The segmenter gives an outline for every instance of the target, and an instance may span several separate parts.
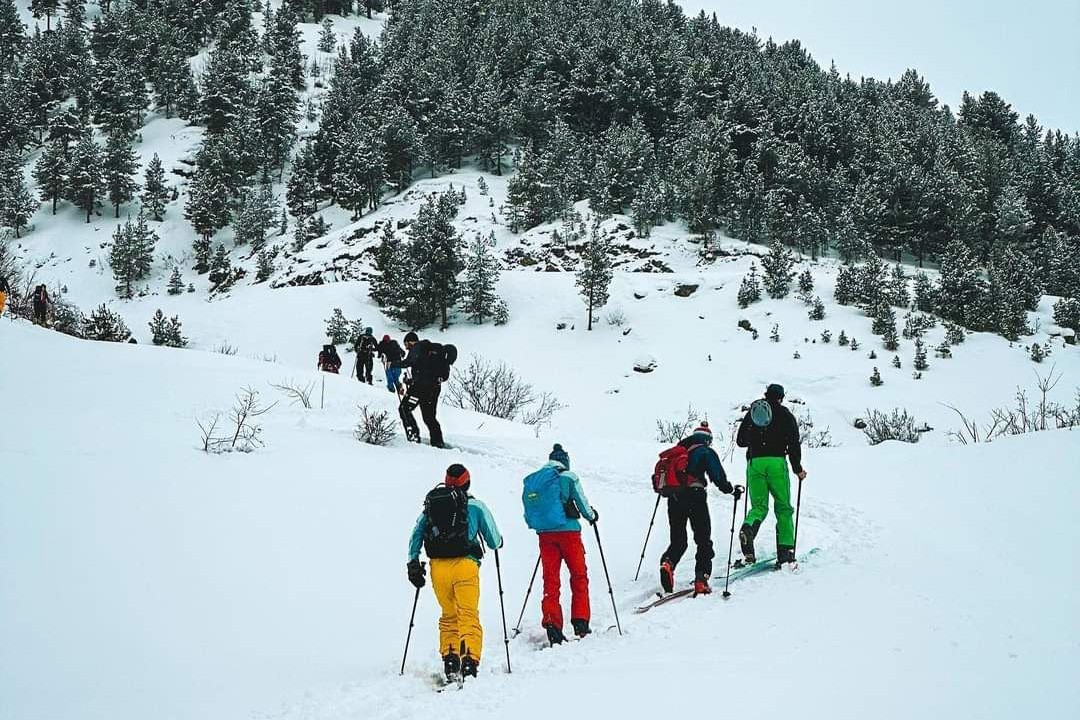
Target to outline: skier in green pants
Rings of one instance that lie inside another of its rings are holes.
[[[741,423],[737,437],[737,446],[747,448],[747,485],[751,506],[739,533],[741,549],[746,563],[756,562],[754,540],[762,522],[768,514],[769,496],[773,498],[776,520],[777,546],[777,567],[794,561],[794,528],[790,481],[785,455],[800,482],[807,476],[801,462],[801,446],[797,422],[793,414],[783,405],[784,387],[771,383],[766,390],[764,400],[755,401]]]

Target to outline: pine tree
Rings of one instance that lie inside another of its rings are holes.
[[[790,285],[794,274],[792,270],[794,263],[794,259],[791,253],[778,242],[773,242],[768,255],[762,259],[764,273],[763,278],[763,286],[771,298],[783,298],[787,296],[790,290]]]
[[[296,218],[305,218],[317,212],[319,195],[317,186],[316,165],[313,147],[309,142],[297,153],[287,185],[286,200],[289,212]]]
[[[588,318],[588,331],[592,329],[594,310],[603,306],[607,303],[610,285],[613,275],[610,238],[601,232],[598,221],[593,224],[590,236],[581,253],[581,265],[577,273],[576,283],[587,306]]]
[[[16,238],[20,237],[20,230],[28,225],[31,217],[38,207],[38,203],[28,190],[23,173],[21,157],[14,151],[9,151],[0,155],[0,226],[7,226],[14,229]]]
[[[941,260],[940,277],[937,289],[938,314],[960,325],[967,325],[978,322],[977,314],[983,289],[976,262],[969,249],[958,240],[954,240],[947,248]]]
[[[41,201],[52,202],[52,214],[56,214],[58,200],[63,198],[67,180],[67,168],[66,147],[62,140],[53,140],[46,145],[34,168],[33,176],[38,185]]]
[[[464,309],[469,318],[481,325],[487,317],[493,315],[498,299],[494,289],[499,274],[495,259],[491,251],[495,244],[494,232],[487,237],[477,234],[469,246],[469,255],[466,261],[464,297]]]
[[[210,284],[221,287],[231,279],[232,272],[231,262],[228,253],[224,245],[219,244],[216,248],[211,264],[209,278]]]
[[[335,49],[336,39],[331,18],[327,17],[323,20],[318,42],[318,50],[325,53],[333,53]]]
[[[932,282],[924,272],[920,271],[914,275],[914,305],[916,309],[922,312],[934,312],[937,307],[937,303],[936,290]]]
[[[278,245],[271,248],[265,248],[258,253],[257,260],[256,282],[259,283],[266,281],[274,273],[274,266],[273,262],[276,255]]]
[[[145,180],[141,200],[143,210],[149,214],[154,221],[162,221],[165,213],[165,207],[169,197],[169,190],[165,183],[165,175],[163,166],[159,156],[156,152],[147,166],[145,173]]]
[[[250,244],[253,252],[257,253],[264,247],[267,233],[274,223],[276,215],[271,185],[265,184],[256,189],[245,189],[241,191],[234,225],[235,235],[235,244],[238,246]]]
[[[752,264],[750,269],[747,274],[743,277],[737,296],[739,307],[744,308],[761,299],[761,285],[758,278],[756,264]]]
[[[203,274],[209,272],[213,259],[213,252],[210,240],[204,236],[199,236],[193,241],[194,267],[195,271],[199,274]]]
[[[902,364],[900,359],[898,355],[894,355],[892,362],[893,367],[898,369],[902,369]]]
[[[922,340],[919,337],[915,342],[914,370],[921,372],[927,370],[929,366],[928,364],[926,351]]]
[[[134,180],[134,176],[137,166],[137,158],[129,138],[124,134],[115,132],[108,137],[105,151],[104,162],[104,178],[109,199],[115,209],[115,217],[119,218],[120,205],[131,200],[138,188],[138,184]]]
[[[167,288],[168,295],[179,295],[183,293],[184,289],[184,285],[179,267],[174,267]]]
[[[824,320],[826,314],[825,311],[825,307],[820,297],[815,297],[813,303],[812,307],[808,314],[809,319],[815,321]]]
[[[374,264],[376,273],[371,280],[369,293],[372,300],[392,318],[409,327],[419,328],[430,324],[434,318],[432,310],[415,292],[416,269],[411,248],[395,236],[392,222],[386,222],[383,226],[381,241],[376,251]]]
[[[781,339],[779,324],[774,324],[771,329],[770,338],[771,341],[779,343]]]
[[[92,312],[86,323],[84,334],[87,339],[92,340],[111,342],[125,342],[131,337],[131,333],[120,315],[109,310],[106,305],[102,304]]]
[[[899,341],[894,323],[887,326],[882,336],[884,348],[889,351],[896,351],[899,347]]]
[[[384,180],[383,151],[378,132],[362,123],[353,123],[348,129],[345,137],[340,139],[341,150],[333,177],[333,183],[338,204],[347,209],[353,210],[353,220],[357,220],[365,209],[375,209],[378,205],[379,197]]]
[[[825,345],[831,343],[832,338],[832,334],[830,330],[826,329],[826,330],[822,331],[821,336],[822,341]]]
[[[845,331],[842,330],[838,338],[838,345],[844,347],[849,346],[849,339]]]
[[[100,149],[87,133],[73,148],[69,167],[68,182],[68,198],[72,203],[86,214],[86,222],[89,223],[94,212],[99,205],[104,188],[104,181],[102,171],[102,159]]]
[[[185,216],[199,235],[209,240],[214,233],[228,224],[230,218],[229,203],[231,179],[228,167],[222,157],[223,151],[214,144],[209,145],[205,142],[197,157],[197,166],[188,188],[188,198],[185,208]]]
[[[834,297],[839,304],[844,305],[851,305],[856,303],[859,299],[861,283],[861,277],[859,269],[856,266],[846,265],[840,268],[834,290]]]
[[[1073,298],[1063,298],[1053,305],[1053,318],[1055,323],[1061,327],[1065,328],[1069,328],[1076,332],[1080,332],[1080,300]]]
[[[899,307],[907,307],[910,302],[910,293],[908,287],[908,277],[901,264],[897,263],[889,276],[888,291],[890,303],[894,306]]]
[[[431,307],[441,320],[441,329],[449,327],[448,311],[457,303],[460,296],[460,287],[457,277],[464,266],[460,253],[461,239],[451,222],[452,217],[456,214],[457,206],[448,194],[429,197],[422,205],[409,230],[412,240],[411,245],[416,271],[416,286],[417,296]]]
[[[15,66],[16,60],[22,56],[26,45],[25,27],[20,18],[14,0],[0,0],[0,77],[7,75]]]
[[[182,334],[182,325],[177,316],[167,319],[159,308],[148,324],[152,334],[152,341],[154,345],[176,348],[184,348],[187,344],[187,339]]]
[[[148,275],[152,265],[155,236],[149,232],[140,216],[142,227],[127,220],[122,226],[117,226],[110,251],[109,262],[117,282],[122,288],[122,296],[130,299],[133,295],[133,284],[143,279]]]
[[[877,367],[876,366],[873,368],[873,372],[870,378],[870,385],[877,387],[883,385],[883,380]]]
[[[798,277],[798,284],[799,292],[807,295],[813,291],[814,287],[814,280],[810,269],[806,268]]]
[[[1043,347],[1037,343],[1033,343],[1030,347],[1029,352],[1030,358],[1037,363],[1041,363],[1045,358],[1047,354]]]
[[[335,345],[348,343],[351,337],[350,324],[343,314],[341,308],[334,308],[331,317],[325,321],[325,334]]]

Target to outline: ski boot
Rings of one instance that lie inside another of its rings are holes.
[[[461,659],[461,671],[462,677],[471,677],[476,678],[478,675],[478,661],[469,654],[468,653]]]
[[[561,644],[567,640],[561,629],[552,624],[544,624],[549,642],[552,647],[556,645]]]
[[[664,593],[669,593],[673,592],[674,586],[674,566],[667,560],[663,560],[660,569],[660,582]]]
[[[745,524],[740,528],[739,537],[741,550],[743,554],[743,561],[736,561],[733,567],[738,568],[748,565],[753,565],[756,561],[756,556],[754,546],[754,540],[760,526],[760,522],[756,522],[752,524]]]
[[[794,547],[789,546],[777,546],[777,559],[773,569],[780,570],[784,564],[790,564],[794,567],[795,561]]]
[[[448,683],[457,682],[461,671],[461,663],[458,655],[454,653],[449,653],[443,657],[445,677]]]
[[[701,595],[711,594],[712,590],[708,583],[708,574],[698,574],[694,583],[694,597]]]
[[[591,633],[591,631],[588,620],[580,619],[572,619],[571,622],[576,637],[582,638]]]

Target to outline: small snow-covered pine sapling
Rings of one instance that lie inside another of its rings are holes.
[[[896,351],[899,346],[899,341],[896,334],[895,324],[891,324],[886,327],[883,339],[884,348],[889,351]]]
[[[877,367],[876,366],[873,368],[873,372],[870,378],[870,384],[875,387],[883,385],[883,380]]]
[[[963,343],[966,337],[966,334],[964,329],[958,325],[947,321],[944,325],[945,329],[945,340],[952,346],[953,346]]]
[[[814,298],[812,307],[808,314],[809,320],[819,321],[825,319],[825,307],[820,297]]]
[[[178,295],[183,293],[184,289],[184,284],[178,267],[174,267],[167,288],[168,295]]]
[[[921,338],[917,338],[915,342],[915,347],[914,368],[918,371],[924,371],[928,369],[927,355],[924,343],[922,342]]]
[[[1037,343],[1033,343],[1029,350],[1031,360],[1037,363],[1041,363],[1045,358],[1046,354],[1041,345]]]
[[[752,264],[750,269],[747,274],[743,277],[738,293],[737,299],[740,307],[745,308],[761,299],[761,285],[757,273],[756,264]]]
[[[770,336],[770,340],[779,343],[781,338],[780,333],[779,324],[774,324],[771,331]]]
[[[852,337],[850,343],[850,349],[853,351],[858,351],[860,346],[856,338]]]
[[[846,334],[845,330],[841,330],[837,340],[839,345],[845,347],[849,345],[849,339]]]
[[[822,343],[827,344],[831,343],[832,335],[830,330],[826,329],[821,334]]]
[[[872,350],[871,350],[867,358],[872,360],[877,359],[878,355],[877,357],[876,351]]]
[[[326,320],[326,336],[331,339],[334,344],[344,344],[348,342],[350,337],[350,325],[340,308],[334,308],[331,317]]]
[[[922,379],[922,373],[918,371],[914,371],[912,375],[912,376],[914,380],[918,380]]]
[[[327,53],[333,53],[336,45],[336,39],[333,28],[333,23],[330,17],[326,16],[323,20],[318,42],[318,50]]]
[[[814,282],[812,274],[809,268],[806,268],[798,277],[798,286],[801,293],[808,294],[814,290]]]
[[[477,188],[480,195],[484,196],[488,195],[489,188],[487,183],[482,176],[477,179]]]
[[[936,357],[943,359],[950,359],[952,356],[950,345],[944,340],[935,350]]]
[[[801,358],[801,354],[796,350],[793,355],[793,359],[797,360]]]
[[[898,355],[894,355],[892,362],[893,367],[900,369],[902,365],[901,361]]]

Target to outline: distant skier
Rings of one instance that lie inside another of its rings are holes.
[[[524,478],[523,501],[526,523],[537,532],[543,575],[542,624],[552,645],[566,641],[563,631],[563,614],[560,600],[561,568],[564,561],[569,572],[571,593],[571,623],[575,636],[584,637],[590,633],[590,618],[589,581],[578,517],[595,524],[599,515],[586,499],[578,476],[570,470],[570,457],[560,444],[555,444],[546,465]]]
[[[8,293],[10,292],[8,281],[6,276],[0,273],[0,316],[2,316],[5,308]]]
[[[476,676],[483,649],[483,634],[478,607],[480,592],[479,569],[485,546],[499,550],[503,545],[503,539],[487,506],[469,494],[471,482],[468,470],[460,464],[453,464],[447,469],[444,482],[429,492],[425,498],[423,511],[417,520],[410,539],[407,568],[409,581],[417,588],[425,586],[425,568],[418,558],[422,544],[430,562],[433,589],[442,611],[439,623],[439,651],[444,663],[444,671],[448,681],[461,676]]]
[[[35,289],[32,295],[33,323],[44,327],[47,325],[47,315],[48,305],[50,301],[49,295],[45,284],[39,284]]]
[[[331,343],[327,343],[323,347],[318,356],[317,363],[318,370],[334,374],[338,374],[342,363],[341,359],[337,352],[335,345]]]
[[[681,441],[664,455],[682,455],[686,462],[685,469],[676,473],[678,479],[668,486],[663,494],[668,497],[668,515],[670,531],[670,545],[661,557],[660,579],[663,590],[670,593],[674,588],[675,568],[688,547],[687,526],[689,521],[696,546],[694,594],[706,594],[712,592],[707,580],[711,576],[714,553],[711,537],[711,520],[706,495],[707,479],[712,482],[725,494],[738,493],[728,481],[718,455],[711,447],[713,436],[707,422],[703,422],[690,436]]]
[[[378,345],[372,334],[373,329],[368,326],[354,344],[354,350],[356,354],[356,376],[359,381],[373,384],[373,378],[372,374],[374,357]]]
[[[782,403],[785,394],[784,387],[771,383],[766,390],[764,400],[755,401],[740,424],[737,437],[737,446],[747,448],[747,484],[751,507],[738,534],[745,563],[756,562],[754,540],[762,522],[768,514],[769,496],[773,497],[776,517],[777,567],[794,561],[794,529],[789,476],[785,455],[800,481],[807,476],[801,462],[801,449],[798,425],[794,416]]]
[[[420,408],[423,420],[429,431],[431,447],[444,448],[442,429],[436,417],[437,406],[442,384],[448,379],[451,365],[456,359],[456,348],[452,345],[443,345],[426,340],[420,340],[415,332],[409,332],[404,339],[408,353],[405,359],[393,364],[393,368],[411,368],[412,374],[406,393],[399,406],[399,412],[409,441],[420,442],[420,432],[413,414],[416,408]]]
[[[399,344],[388,335],[384,335],[376,350],[383,364],[385,373],[387,389],[391,392],[401,395],[401,386],[400,377],[402,372],[400,367],[391,367],[395,363],[399,363],[404,357],[404,352]]]

